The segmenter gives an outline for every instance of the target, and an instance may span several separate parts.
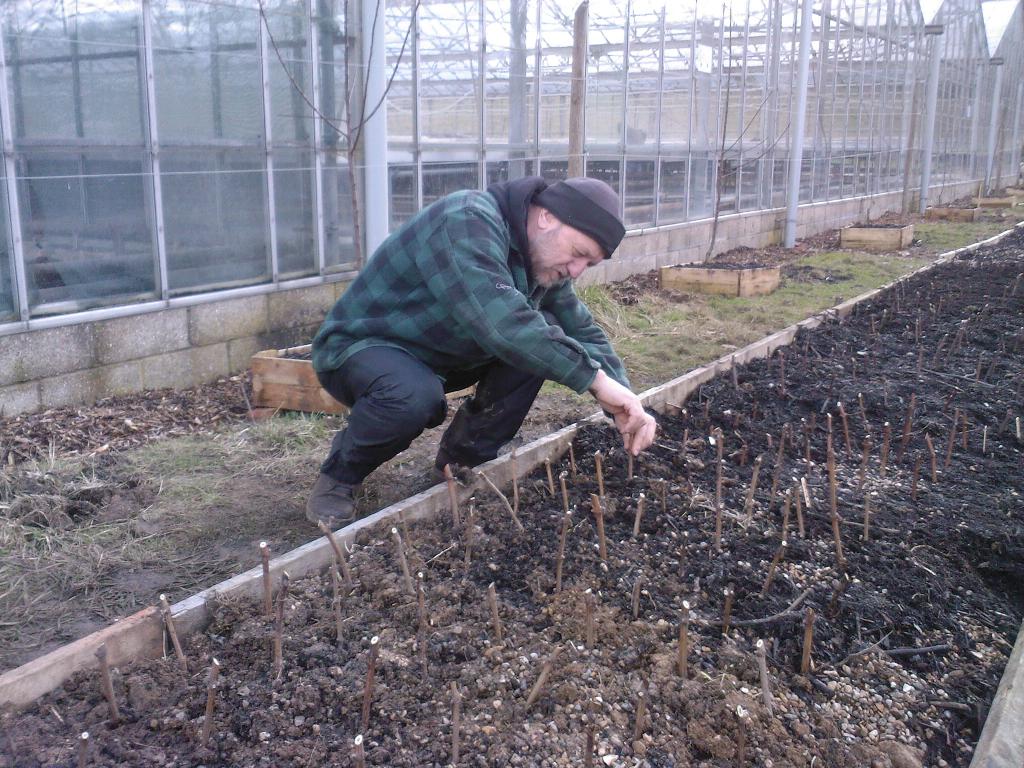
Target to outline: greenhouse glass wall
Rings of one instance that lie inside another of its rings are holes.
[[[196,301],[241,287],[272,289],[348,276],[360,265],[353,239],[368,231],[365,253],[415,212],[449,192],[531,174],[557,179],[567,175],[574,3],[557,0],[403,0],[364,7],[339,0],[7,0],[2,11],[0,109],[3,154],[0,217],[0,333],[28,330],[37,322],[71,322],[84,310],[127,312],[188,297]],[[923,179],[932,188],[975,181],[991,189],[1017,180],[1020,160],[1024,22],[1018,0],[733,0],[713,5],[597,0],[590,2],[585,85],[584,169],[618,188],[630,230],[786,206],[792,157],[799,157],[798,202],[834,201],[902,190],[906,207],[915,204]],[[363,190],[359,228],[353,218],[353,183]],[[801,55],[808,63],[807,93],[799,93]],[[384,85],[362,88],[370,72]],[[386,165],[386,185],[370,170]],[[375,117],[366,127],[349,114]],[[808,24],[810,44],[800,46]]]

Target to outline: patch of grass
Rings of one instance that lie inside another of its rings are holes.
[[[693,295],[680,302],[665,294],[649,295],[641,304],[629,306],[617,304],[604,286],[587,286],[580,293],[624,360],[635,389],[642,389],[672,378],[772,332],[840,302],[887,283],[927,263],[929,258],[841,251],[810,254],[786,265],[780,289],[767,296],[745,298],[717,296]]]
[[[1013,227],[1021,218],[1016,214],[1008,214],[1006,219],[995,219],[992,214],[982,214],[987,218],[974,222],[961,222],[927,221],[915,224],[914,235],[915,239],[920,239],[923,246],[940,253],[956,249],[991,237]]]

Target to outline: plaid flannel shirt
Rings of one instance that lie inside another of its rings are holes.
[[[444,378],[446,372],[480,367],[496,359],[582,392],[590,386],[599,367],[624,386],[630,386],[623,367],[601,329],[568,280],[548,289],[538,286],[527,271],[527,258],[514,249],[509,226],[490,193],[464,190],[445,196],[416,215],[384,241],[325,319],[313,342],[313,367],[318,371],[334,370],[358,350],[373,346],[393,346],[408,351]],[[549,313],[555,321],[552,325],[543,313]]]

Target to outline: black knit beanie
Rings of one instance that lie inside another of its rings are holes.
[[[551,212],[559,221],[580,231],[594,239],[603,250],[605,259],[609,259],[624,237],[625,229],[619,217],[619,196],[607,183],[594,178],[578,177],[555,183],[538,192],[533,201]]]

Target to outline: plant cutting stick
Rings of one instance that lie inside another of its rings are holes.
[[[207,696],[203,724],[200,736],[200,744],[205,747],[209,742],[212,730],[215,705],[221,664],[216,658],[213,658],[208,672],[207,691]]]
[[[100,679],[100,684],[102,693],[107,702],[111,725],[116,725],[120,720],[120,714],[113,687],[110,669],[108,661],[108,651],[105,643],[99,646],[94,653],[99,663]]]
[[[753,462],[751,484],[748,490],[744,505],[744,515],[749,522],[753,517],[753,502],[757,487],[760,470],[763,460],[763,455],[758,455]]]
[[[273,613],[273,605],[272,586],[270,570],[271,551],[267,542],[261,541],[259,544],[262,566],[264,616],[270,617]]]
[[[634,458],[632,452],[627,452],[627,480],[632,480],[634,475]]]
[[[561,652],[561,647],[557,647],[544,662],[537,679],[530,691],[525,704],[525,709],[529,710],[536,701],[542,691],[548,677]]]
[[[454,525],[458,528],[461,527],[461,518],[458,500],[458,493],[454,476],[451,469],[450,464],[445,464],[443,471],[446,482],[449,497],[450,509]]]
[[[336,643],[340,644],[344,635],[342,614],[341,609],[342,603],[342,599],[341,579],[336,565],[333,564],[329,567],[332,587],[332,613],[334,618],[336,637]]]
[[[641,492],[638,497],[637,507],[636,510],[632,535],[634,539],[638,538],[640,533],[640,528],[644,511],[645,501],[645,494]]]
[[[281,678],[283,670],[283,630],[285,605],[288,595],[290,579],[287,571],[282,571],[281,578],[281,584],[277,600],[274,634],[272,640],[273,680],[277,681]]]
[[[553,476],[551,458],[545,458],[544,462],[550,495],[554,498],[556,491]]]
[[[188,667],[187,660],[183,651],[171,613],[171,608],[165,594],[160,594],[159,599],[161,610],[161,614],[171,640],[179,666],[184,675],[188,676]]]
[[[836,472],[834,451],[829,447],[827,460],[828,466],[830,513],[834,539],[837,564],[840,571],[845,572],[846,566],[841,540],[840,521],[837,504]]]
[[[415,591],[401,535],[396,527],[391,527],[391,533],[395,547],[395,555],[399,562],[406,591],[411,596],[415,596]],[[469,546],[467,541],[467,551]]]
[[[659,481],[659,491],[661,504],[662,514],[667,514],[667,480],[662,477]]]
[[[811,655],[813,641],[815,614],[813,608],[807,607],[805,612],[803,646],[800,669],[800,673],[806,675],[810,671]]]
[[[472,548],[475,531],[475,522],[476,518],[475,507],[475,498],[471,497],[469,502],[466,525],[464,529],[465,548],[464,561],[464,570],[467,575],[470,567],[472,552]]]
[[[421,570],[417,574],[417,600],[418,638],[417,642],[421,665],[425,675],[427,672],[427,635],[428,623],[425,602],[424,574]]]
[[[762,699],[763,703],[767,711],[770,716],[774,714],[772,695],[770,689],[770,682],[768,674],[766,659],[766,647],[763,639],[758,639],[756,643],[756,658],[760,676]]]
[[[575,481],[577,478],[577,467],[574,452],[573,445],[570,443],[568,450],[570,462],[570,467],[572,479]]]
[[[484,481],[487,486],[499,497],[514,523],[519,531],[526,531],[517,514],[517,509],[510,504],[507,498],[487,475],[481,471],[478,474]]]
[[[798,535],[801,538],[805,538],[805,534],[804,519],[801,499],[802,495],[800,487],[797,486],[792,489],[793,496],[795,503],[795,509],[797,521]]]
[[[722,618],[722,632],[723,636],[727,635],[729,630],[734,594],[735,594],[733,584],[729,583],[723,590],[724,598],[724,602]]]
[[[847,453],[851,454],[853,453],[847,414],[843,404],[841,401],[837,403],[844,435],[844,442]]]
[[[453,765],[458,765],[460,754],[460,733],[461,719],[462,697],[456,681],[451,682],[452,702],[452,722],[451,745],[451,761]]]
[[[891,435],[891,426],[890,422],[886,421],[883,426],[883,440],[880,455],[880,463],[879,472],[881,477],[885,478],[890,449]]]
[[[568,511],[563,515],[562,519],[559,537],[558,552],[556,563],[555,576],[555,593],[561,592],[564,558],[568,533],[571,523],[571,515]]]
[[[867,416],[863,393],[858,393],[858,402],[860,413],[864,427],[865,433],[869,439],[871,436],[871,429],[869,420]]]
[[[595,471],[598,487],[598,494],[602,499],[604,496],[603,463],[602,464],[603,456],[600,451],[596,451],[594,455],[595,467]]]
[[[607,554],[605,533],[604,520],[604,516],[599,495],[591,494],[591,501],[593,513],[595,517],[599,548],[599,555],[602,561],[607,561]]]
[[[772,484],[767,505],[767,511],[770,513],[774,505],[774,501],[778,490],[781,477],[784,460],[784,451],[790,428],[788,422],[781,430],[778,449],[773,470]]]
[[[916,393],[912,392],[910,398],[907,409],[902,438],[898,455],[897,456],[897,461],[902,461],[904,455],[910,440],[913,424],[913,418],[916,405]]]
[[[722,506],[722,489],[723,447],[724,439],[720,429],[716,429],[712,438],[716,446],[716,480],[715,513],[714,547],[717,552],[721,552],[722,518],[723,511]]]
[[[77,748],[77,758],[76,762],[77,768],[83,768],[87,765],[89,752],[90,736],[89,731],[82,731],[79,736]]]
[[[633,734],[633,741],[635,742],[641,739],[644,731],[646,718],[646,697],[642,691],[637,693],[637,701],[635,711],[635,718]]]
[[[361,732],[365,733],[368,727],[373,690],[376,665],[379,649],[379,636],[374,635],[371,639],[367,662],[367,672],[364,685],[361,716]]]
[[[496,644],[500,645],[504,643],[503,628],[498,609],[498,604],[495,583],[491,582],[488,587],[487,594],[487,599],[491,616],[492,626]]]
[[[357,734],[353,741],[353,745],[355,768],[365,768],[365,757],[364,738],[362,734]]]
[[[788,546],[788,543],[784,538],[769,565],[768,571],[766,577],[761,593],[762,599],[768,595],[775,572],[779,564],[784,557]]]
[[[631,613],[634,620],[638,619],[643,578],[641,574],[638,574],[633,587],[631,598]]]
[[[925,438],[926,445],[928,449],[930,458],[931,477],[931,481],[933,484],[937,482],[937,463],[936,454],[931,436],[926,433]]]
[[[569,501],[566,482],[567,474],[565,471],[559,472],[559,478],[563,507],[563,511],[565,514],[569,514]]]
[[[353,587],[353,581],[352,574],[342,549],[333,533],[327,525],[322,521],[318,521],[318,527],[328,540],[334,554],[335,560],[342,573],[346,589],[351,590]]]
[[[782,519],[781,528],[781,539],[784,541],[788,539],[789,522],[790,512],[792,501],[792,490],[787,488],[787,492],[784,498]]]

